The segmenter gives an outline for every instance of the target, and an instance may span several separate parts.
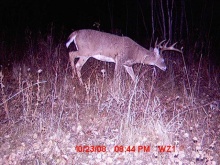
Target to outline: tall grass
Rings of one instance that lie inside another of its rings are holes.
[[[135,71],[140,76],[135,83],[131,81],[128,75],[124,72],[121,77],[115,79],[112,72],[113,64],[105,64],[93,59],[83,68],[84,72],[83,77],[85,84],[81,87],[77,78],[72,79],[68,56],[63,40],[55,41],[52,29],[48,36],[40,35],[34,39],[29,35],[26,39],[26,49],[23,60],[13,62],[11,67],[3,66],[0,75],[1,95],[0,99],[1,149],[0,164],[84,164],[191,164],[217,164],[219,160],[219,100],[220,96],[219,89],[219,68],[211,65],[202,55],[198,62],[188,66],[183,56],[172,55],[166,55],[168,69],[165,73],[151,66],[134,65]],[[106,152],[95,152],[84,153],[75,151],[75,146],[106,146]],[[158,146],[175,146],[175,151],[162,153],[158,151]],[[114,151],[116,146],[122,147],[135,146],[135,151],[119,152]],[[150,146],[150,152],[138,151],[141,146]]]

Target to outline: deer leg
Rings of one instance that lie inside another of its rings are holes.
[[[83,56],[81,56],[77,62],[76,65],[76,69],[77,75],[79,79],[81,85],[83,85],[82,77],[81,72],[81,70],[84,64],[85,64],[89,57]]]
[[[132,66],[129,66],[123,65],[125,68],[127,72],[130,76],[135,83],[136,78],[135,77],[135,76]]]
[[[122,67],[121,62],[116,60],[114,73],[114,77],[115,81],[118,77],[122,77],[121,76]]]
[[[75,56],[71,56],[71,54],[69,57],[72,70],[72,77],[74,78],[76,74],[76,70],[74,62],[75,58]]]

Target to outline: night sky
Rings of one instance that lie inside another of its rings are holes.
[[[69,1],[64,1],[40,0],[36,1],[20,0],[7,0],[1,1],[0,8],[1,11],[0,18],[1,29],[6,30],[19,31],[23,31],[27,27],[34,30],[42,30],[52,23],[56,28],[62,27],[62,26],[69,30],[71,29],[92,28],[95,21],[101,24],[100,28],[105,31],[108,31],[112,28],[116,28],[123,29],[124,33],[129,30],[134,31],[137,25],[140,27],[139,31],[143,30],[143,26],[140,10],[140,6],[143,11],[146,18],[146,23],[150,18],[150,3],[140,2],[133,0],[112,1],[110,0],[91,0]]]
[[[109,31],[116,28],[121,30],[122,34],[137,40],[145,38],[149,39],[152,37],[151,18],[151,0],[84,0],[74,1],[76,0],[68,1],[64,0],[60,1],[46,0],[38,0],[34,1],[28,0],[0,0],[0,31],[1,29],[0,39],[4,36],[4,40],[8,36],[20,36],[24,35],[27,28],[33,31],[46,31],[51,24],[56,28],[58,33],[62,28],[66,34],[70,34],[72,30],[87,28],[91,28],[96,29],[93,26],[94,22],[99,22],[101,31],[111,32]],[[220,0],[175,0],[174,7],[174,20],[178,26],[180,15],[181,1],[185,3],[185,8],[187,21],[185,23],[188,27],[184,26],[183,33],[181,37],[182,41],[187,38],[186,31],[187,27],[190,33],[194,33],[201,32],[197,35],[204,36],[209,35],[209,38],[213,40],[215,46],[219,47],[219,30]],[[155,33],[156,36],[160,36],[160,33]],[[179,29],[174,28],[174,32]],[[159,25],[156,27],[156,32]],[[176,39],[180,40],[180,37]],[[157,0],[156,2],[161,2]],[[161,1],[166,2],[166,0]]]

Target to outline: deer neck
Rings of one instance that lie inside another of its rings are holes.
[[[136,59],[137,57],[136,62],[137,63],[139,63],[146,64],[146,60],[151,56],[152,52],[142,47],[140,47],[137,52],[139,53],[135,56],[137,56]]]

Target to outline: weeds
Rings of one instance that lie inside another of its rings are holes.
[[[30,42],[31,55],[19,62],[15,62],[7,73],[4,67],[0,73],[1,96],[0,133],[1,154],[0,159],[1,164],[81,164],[157,164],[216,164],[220,161],[218,152],[220,148],[219,143],[220,132],[219,119],[219,100],[220,96],[216,89],[219,91],[219,68],[214,68],[211,75],[208,65],[203,65],[207,59],[201,57],[197,65],[187,66],[182,56],[176,59],[175,63],[168,61],[168,72],[163,72],[149,66],[134,66],[136,72],[142,72],[140,77],[136,79],[135,83],[130,80],[129,75],[123,74],[117,81],[113,80],[113,76],[109,70],[104,70],[102,64],[92,59],[91,66],[94,62],[95,67],[85,66],[86,73],[83,77],[86,85],[80,86],[76,78],[72,79],[67,56],[64,45],[55,43],[51,36],[44,38],[40,37],[38,48],[33,48],[34,41]],[[101,149],[97,146],[103,146],[107,151],[91,152],[92,148]],[[165,147],[163,153],[157,147]],[[76,146],[84,150],[76,151]],[[169,151],[170,147],[174,150]]]

